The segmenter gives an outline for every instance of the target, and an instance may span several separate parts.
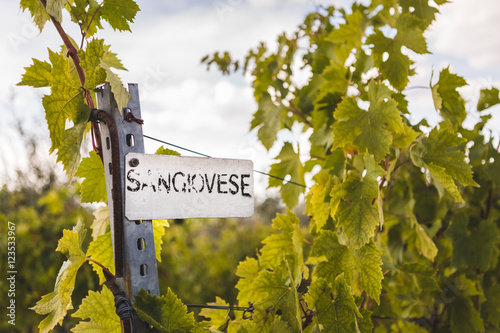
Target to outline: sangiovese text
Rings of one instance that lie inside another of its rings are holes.
[[[250,174],[222,173],[189,173],[181,171],[169,172],[163,175],[159,174],[154,175],[149,169],[146,177],[132,169],[128,171],[126,178],[127,182],[126,187],[127,191],[134,192],[143,191],[162,192],[171,193],[169,192],[184,193],[214,193],[236,195],[240,195],[246,197],[252,197],[248,191],[250,178]]]

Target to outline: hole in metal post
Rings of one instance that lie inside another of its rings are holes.
[[[113,172],[112,171],[112,164],[110,161],[109,166],[109,174],[113,175],[112,174]]]
[[[143,221],[141,220],[136,220],[135,223],[137,225],[139,225],[143,223]]]
[[[148,273],[148,268],[146,264],[142,264],[141,266],[140,264],[140,275],[142,276],[146,276]]]
[[[137,244],[138,250],[144,250],[146,247],[145,239],[141,237],[137,240]]]
[[[127,134],[126,137],[126,141],[128,146],[131,147],[135,146],[135,139],[133,134]]]
[[[110,148],[110,138],[108,137],[106,137],[106,146],[109,151]]]

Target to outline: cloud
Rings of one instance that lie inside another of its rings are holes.
[[[456,0],[452,2],[441,6],[441,13],[433,24],[428,35],[431,48],[442,55],[460,58],[466,60],[469,66],[478,69],[483,69],[494,66],[497,67],[500,62],[500,44],[494,32],[500,31],[500,21],[497,16],[500,12],[500,3],[496,0],[484,0],[480,1],[460,0]]]

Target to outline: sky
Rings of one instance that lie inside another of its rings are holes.
[[[132,33],[113,32],[108,26],[107,31],[99,34],[119,57],[128,71],[118,73],[124,82],[138,83],[145,134],[215,157],[251,159],[258,170],[268,171],[283,142],[289,140],[300,142],[302,152],[307,152],[303,133],[297,130],[280,134],[278,143],[268,152],[256,139],[255,133],[249,133],[249,125],[256,107],[251,88],[251,80],[240,73],[225,77],[214,69],[209,71],[199,61],[205,54],[227,50],[236,58],[241,58],[262,40],[272,47],[279,33],[292,32],[308,13],[314,11],[319,4],[340,6],[349,5],[352,1],[272,0],[193,0],[157,1],[137,0],[141,9],[131,27]],[[461,90],[468,103],[469,116],[466,123],[472,126],[478,117],[473,111],[481,88],[500,87],[500,40],[495,35],[500,29],[500,2],[496,0],[456,0],[441,7],[441,13],[426,33],[431,54],[416,57],[417,75],[411,79],[409,86],[428,86],[433,72],[435,80],[442,68],[450,66],[451,71],[465,77],[469,85]],[[0,113],[0,185],[17,165],[23,167],[25,161],[19,152],[23,147],[13,127],[17,120],[23,123],[26,130],[41,133],[40,151],[48,152],[48,137],[40,99],[47,90],[16,86],[24,72],[23,68],[32,64],[31,58],[46,60],[48,56],[47,48],[57,50],[62,42],[54,29],[49,23],[41,34],[31,22],[29,14],[21,11],[15,1],[5,1],[0,16],[0,28],[3,32],[0,38]],[[414,122],[426,117],[432,122],[438,121],[429,89],[412,89],[407,91]],[[489,128],[497,134],[500,130],[499,106],[490,109],[494,118]],[[263,192],[267,182],[267,177],[256,175],[256,189]],[[160,144],[146,140],[146,153],[153,153]],[[73,26],[68,17],[63,17],[63,26]],[[68,27],[69,34],[77,37],[79,32]],[[307,75],[298,76],[298,82],[305,82]]]

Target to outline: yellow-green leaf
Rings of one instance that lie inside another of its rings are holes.
[[[75,326],[71,331],[76,333],[80,332],[91,333],[105,332],[114,333],[121,333],[121,328],[120,319],[116,313],[115,307],[114,296],[104,284],[101,292],[90,291],[87,297],[83,299],[79,309],[71,316],[83,319],[80,323]],[[84,320],[89,319],[89,322]]]
[[[104,169],[101,159],[94,151],[90,151],[89,157],[83,159],[75,175],[78,177],[83,178],[81,189],[81,201],[86,203],[101,202],[107,203],[107,196]]]

